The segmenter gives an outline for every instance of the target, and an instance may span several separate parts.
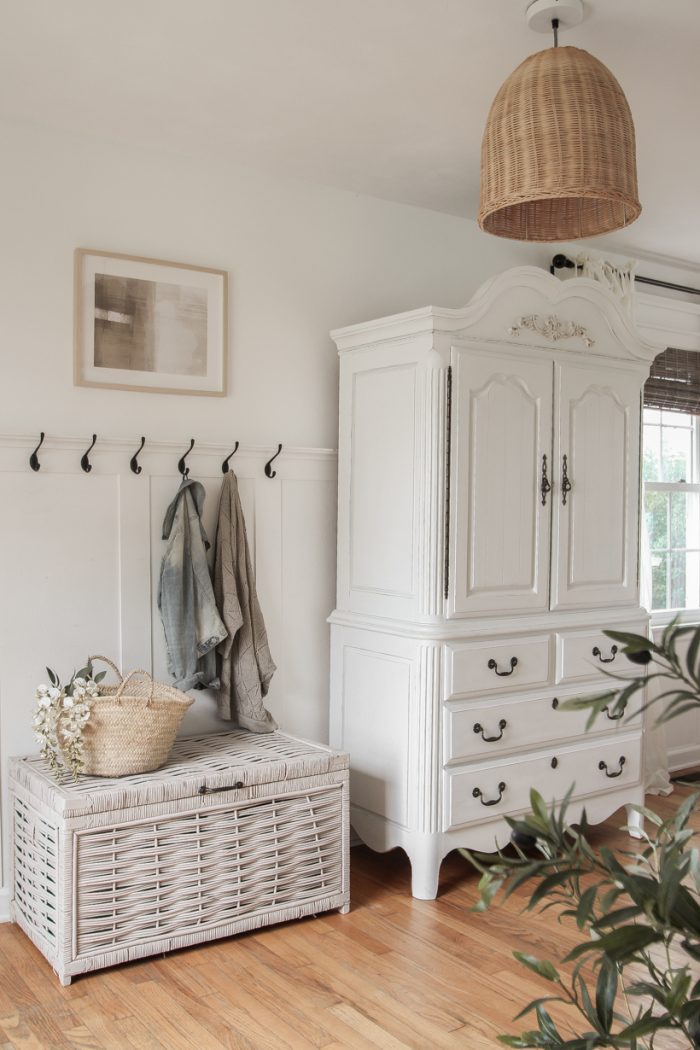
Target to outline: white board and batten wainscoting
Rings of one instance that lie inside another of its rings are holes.
[[[573,814],[585,807],[591,820],[602,820],[622,805],[642,802],[642,729],[638,720],[603,718],[586,734],[585,716],[560,710],[563,699],[608,688],[600,671],[632,668],[602,632],[605,627],[646,632],[649,618],[638,599],[641,389],[657,350],[640,338],[618,300],[589,278],[561,282],[542,270],[524,266],[504,273],[485,284],[463,310],[427,308],[335,331],[340,360],[338,603],[332,617],[331,743],[351,753],[351,821],[362,839],[379,851],[401,845],[411,858],[414,896],[435,898],[442,857],[459,845],[490,851],[510,835],[502,816],[525,810],[531,785],[552,801],[575,784]]]
[[[46,678],[45,665],[53,666],[64,680],[90,654],[106,654],[125,670],[143,668],[169,682],[163,632],[156,600],[163,543],[161,535],[163,516],[180,483],[176,464],[190,442],[147,442],[139,458],[142,474],[131,473],[130,459],[140,443],[99,439],[90,454],[91,473],[84,473],[79,464],[92,436],[81,438],[47,438],[39,452],[40,472],[31,471],[28,460],[39,436],[0,436],[0,483],[3,495],[3,542],[0,554],[0,757],[3,809],[3,881],[0,890],[0,919],[8,919],[9,843],[6,780],[9,757],[37,751],[31,727],[34,688]],[[263,467],[277,447],[240,447],[230,462],[238,477],[257,585],[277,669],[268,698],[268,707],[284,731],[321,742],[328,740],[329,629],[326,621],[334,601],[337,491],[337,464],[334,450],[285,448],[274,462],[276,478],[266,478]],[[186,461],[191,477],[203,482],[206,490],[204,525],[213,545],[223,461],[234,443],[227,447],[196,444]],[[216,717],[213,693],[192,692],[196,699],[185,718],[181,733],[188,736],[230,727]]]

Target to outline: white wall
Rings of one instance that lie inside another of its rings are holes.
[[[140,457],[143,473],[135,476],[128,467],[133,444],[105,439],[91,456],[92,470],[87,474],[80,469],[81,445],[76,441],[50,439],[41,449],[39,473],[27,469],[32,441],[0,435],[0,487],[9,507],[20,509],[3,520],[0,577],[0,768],[6,771],[11,756],[36,751],[30,724],[32,689],[28,676],[46,681],[43,661],[55,668],[63,680],[90,655],[104,654],[125,671],[146,668],[160,681],[169,681],[165,641],[157,603],[164,514],[179,481],[174,471],[179,449],[168,443],[150,443]],[[327,739],[329,659],[326,617],[333,604],[336,501],[336,457],[332,451],[286,449],[276,462],[276,477],[269,480],[263,472],[266,450],[242,445],[234,459],[259,595],[277,668],[266,703],[280,726],[310,739]],[[192,473],[205,486],[204,526],[213,541],[222,479],[221,463],[229,447],[197,446],[188,459]],[[188,735],[222,730],[212,691],[193,691],[193,700],[180,729]],[[7,796],[3,802],[4,850],[7,859],[12,814]]]
[[[482,236],[474,223],[343,192],[158,154],[8,123],[0,127],[4,157],[0,170],[0,435],[7,435],[0,461],[4,523],[0,525],[0,719],[1,793],[5,795],[7,756],[33,747],[30,726],[33,691],[47,663],[67,673],[89,648],[106,647],[129,667],[138,659],[141,623],[144,659],[150,654],[156,673],[164,674],[159,622],[150,623],[154,590],[139,586],[138,565],[158,567],[158,520],[169,493],[169,442],[219,445],[335,448],[337,427],[337,357],[327,331],[333,327],[425,304],[461,306],[486,276],[519,262],[546,262],[548,253]],[[76,388],[72,376],[73,249],[81,246],[227,269],[230,281],[229,394],[216,399]],[[326,733],[327,635],[325,617],[332,609],[334,585],[333,472],[306,478],[303,456],[286,490],[263,480],[255,500],[255,534],[270,537],[268,556],[257,566],[279,671],[271,705],[286,730],[320,736]],[[122,476],[128,460],[120,442],[135,443],[140,435],[165,444],[143,462],[150,479]],[[44,449],[42,473],[34,476],[26,464],[27,443],[16,439],[42,431],[59,442]],[[95,447],[95,471],[87,477],[77,469],[79,441],[95,432],[110,443]],[[130,538],[128,500],[134,496],[152,545]],[[284,633],[294,592],[304,595],[295,634]],[[199,697],[191,730],[207,723],[207,697]],[[284,556],[273,565],[278,523],[284,523]],[[0,888],[0,915],[7,909],[7,854],[3,892]],[[215,476],[215,454],[210,461],[192,462]],[[124,543],[131,544],[130,568],[124,564]],[[92,519],[87,508],[92,498],[99,504]],[[309,559],[309,534],[318,556]],[[255,456],[245,468],[253,477]]]
[[[0,134],[0,434],[86,439],[91,435],[131,444],[143,433],[151,442],[204,443],[231,447],[237,439],[247,446],[335,448],[337,425],[337,360],[328,329],[421,305],[461,306],[485,278],[516,263],[549,264],[553,248],[514,244],[481,234],[474,222],[353,194],[178,156],[139,151],[107,140],[109,128],[94,129],[102,138],[72,137],[37,127],[3,123]],[[73,387],[73,249],[80,246],[227,269],[230,281],[229,394],[221,400]],[[82,518],[76,534],[64,509],[24,531],[36,495],[57,489],[25,468],[25,446],[21,442],[10,490],[1,488],[0,551],[14,593],[1,592],[2,623],[13,627],[0,640],[0,756],[27,746],[33,691],[47,663],[70,669],[103,627],[106,643],[123,644],[123,624],[133,622],[129,597],[117,616],[119,537],[112,518],[94,521],[96,563],[85,554],[93,523]],[[318,655],[319,629],[332,604],[334,566],[324,554],[307,575],[306,606],[318,622],[281,658],[280,681],[294,681],[297,700],[286,708],[286,729],[303,731],[326,726],[325,666],[307,670]],[[98,618],[90,615],[88,602],[67,623],[55,595],[97,563],[109,566],[92,584],[105,595]],[[114,492],[105,451],[102,469],[98,442],[95,473],[87,479],[70,469],[65,490]],[[281,620],[283,582],[280,576],[266,585],[268,619]],[[316,516],[309,526],[330,535],[326,498],[312,498]],[[287,540],[290,563],[302,543],[298,514]],[[33,594],[21,594],[21,565],[32,563]],[[36,561],[44,528],[51,559],[39,570]],[[7,771],[4,762],[0,793],[4,793]],[[78,448],[68,441],[61,456]],[[309,707],[299,707],[306,688]]]
[[[339,191],[272,179],[242,169],[236,170],[69,137],[25,127],[3,125],[2,134],[0,257],[1,350],[0,431],[93,432],[116,438],[143,432],[154,438],[177,438],[191,433],[201,441],[235,439],[257,444],[335,447],[337,427],[336,361],[329,328],[429,303],[460,306],[483,279],[510,265],[547,258],[546,251],[505,243],[480,233],[474,223]],[[221,400],[74,388],[72,378],[72,253],[76,245],[227,269],[230,281],[230,396]]]

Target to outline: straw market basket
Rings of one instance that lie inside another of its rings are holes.
[[[112,668],[120,679],[117,685],[99,685],[100,696],[91,702],[90,717],[83,730],[84,774],[111,777],[146,772],[159,768],[166,762],[175,739],[176,733],[184,714],[193,702],[193,698],[171,686],[154,680],[145,670],[134,670],[124,678],[110,659],[96,655],[91,660],[101,660]]]

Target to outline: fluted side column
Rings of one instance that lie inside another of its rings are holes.
[[[419,651],[417,688],[420,701],[417,706],[416,729],[416,816],[415,827],[418,832],[435,833],[442,829],[440,781],[442,765],[441,742],[441,720],[439,716],[442,682],[442,645],[421,645]]]
[[[419,615],[421,620],[437,620],[442,618],[444,610],[445,556],[446,458],[447,443],[446,422],[447,396],[447,368],[438,352],[432,349],[426,357],[422,371],[420,416],[417,478],[422,496],[419,512]]]

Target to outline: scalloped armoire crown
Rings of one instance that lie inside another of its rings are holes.
[[[639,719],[602,717],[586,732],[587,713],[560,710],[564,699],[609,688],[600,672],[632,669],[603,632],[604,628],[646,632],[649,617],[638,601],[641,391],[655,352],[641,341],[622,306],[602,285],[584,278],[562,282],[535,267],[510,270],[484,284],[465,309],[422,309],[334,331],[340,357],[339,509],[337,608],[332,615],[331,744],[351,753],[351,823],[364,842],[380,852],[400,845],[411,858],[413,896],[435,898],[441,861],[456,846],[491,851],[509,838],[504,817],[527,810],[531,785],[549,801],[562,798],[573,784],[572,818],[585,808],[591,821],[602,820],[622,805],[643,802],[642,731]]]

